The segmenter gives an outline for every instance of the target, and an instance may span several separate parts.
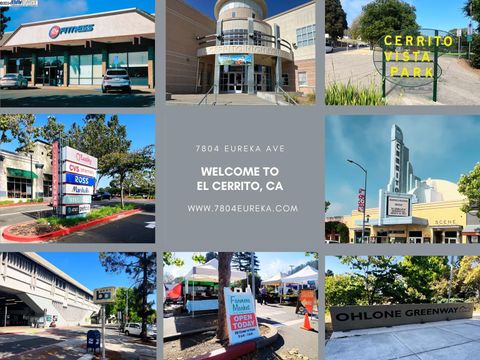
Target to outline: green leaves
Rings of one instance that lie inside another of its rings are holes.
[[[346,14],[344,11],[340,0],[325,0],[325,32],[334,40],[338,39],[343,37],[344,33],[348,26],[346,18]]]
[[[477,163],[473,169],[466,175],[462,175],[459,180],[458,185],[458,191],[463,195],[467,197],[467,203],[462,206],[462,211],[467,212],[474,210],[478,210],[480,207],[480,163]],[[477,212],[477,216],[480,217],[480,213]]]

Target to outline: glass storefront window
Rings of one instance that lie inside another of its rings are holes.
[[[100,54],[94,54],[93,57],[93,72],[92,70],[93,78],[93,84],[101,84],[102,82],[102,55]]]
[[[31,198],[31,179],[14,177],[7,177],[7,198]]]
[[[108,68],[110,68],[127,67],[128,62],[127,57],[127,53],[110,53],[108,57]]]
[[[91,85],[92,83],[92,79],[93,71],[92,66],[93,64],[92,55],[81,55],[80,58],[80,67],[79,65],[80,71],[80,85]]]
[[[69,65],[70,78],[69,83],[73,85],[78,85],[79,83],[80,66],[79,57],[78,55],[71,55],[70,58],[70,67]]]

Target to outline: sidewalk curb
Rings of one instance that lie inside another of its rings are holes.
[[[212,351],[206,354],[200,355],[187,360],[204,360],[208,359],[219,360],[228,360],[238,358],[244,355],[252,352],[272,344],[277,340],[278,336],[278,330],[274,327],[268,324],[264,323],[260,323],[260,324],[269,328],[269,333],[266,335],[258,339],[252,340],[239,344],[230,346]],[[197,333],[201,331],[196,330]],[[206,331],[203,328],[202,331]]]
[[[0,205],[0,208],[4,208],[20,206],[24,206],[41,205],[48,205],[51,203],[47,202],[18,202],[20,203],[4,204]]]
[[[138,213],[142,211],[141,209],[134,209],[121,212],[113,215],[79,224],[68,228],[59,230],[45,234],[37,236],[32,236],[30,237],[10,234],[9,231],[12,227],[20,225],[16,224],[12,225],[5,228],[2,235],[4,239],[11,241],[22,242],[26,242],[24,243],[43,241],[49,240],[63,236],[82,230],[90,228],[97,225],[120,219]],[[25,224],[32,222],[22,223]]]

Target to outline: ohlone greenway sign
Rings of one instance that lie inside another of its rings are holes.
[[[334,331],[346,331],[350,330],[400,325],[448,320],[472,318],[474,306],[472,303],[451,303],[447,304],[410,304],[392,305],[358,306],[331,307],[331,318]]]

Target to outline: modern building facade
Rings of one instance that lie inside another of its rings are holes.
[[[166,90],[170,93],[205,93],[210,90],[216,93],[248,93],[281,91],[315,93],[315,2],[312,1],[269,18],[266,0],[217,0],[214,11],[215,19],[208,17],[181,0],[167,0],[167,63]]]
[[[23,153],[4,150],[0,150],[0,200],[25,201],[29,199],[48,198],[52,196],[52,177],[51,154],[51,145],[40,140],[36,140],[33,145],[31,152]]]
[[[379,203],[377,208],[366,209],[365,237],[362,241],[363,212],[356,210],[349,216],[342,217],[342,221],[349,227],[349,239],[351,243],[436,243],[440,244],[463,243],[478,243],[480,235],[480,222],[476,213],[466,213],[461,210],[466,200],[464,196],[459,193],[457,184],[445,180],[437,179],[422,180],[414,174],[412,164],[409,157],[409,148],[405,145],[402,130],[395,124],[391,132],[391,145],[390,178],[385,189],[379,189]]]
[[[31,326],[48,327],[53,321],[58,326],[67,326],[86,325],[91,323],[91,317],[99,312],[99,306],[93,303],[93,292],[35,253],[0,252],[0,326]]]
[[[23,24],[13,32],[6,34],[0,43],[0,68],[2,73],[20,73],[27,77],[30,85],[61,86],[100,85],[107,68],[127,68],[133,85],[154,87],[155,45],[155,16],[135,8],[122,10],[77,16]]]

